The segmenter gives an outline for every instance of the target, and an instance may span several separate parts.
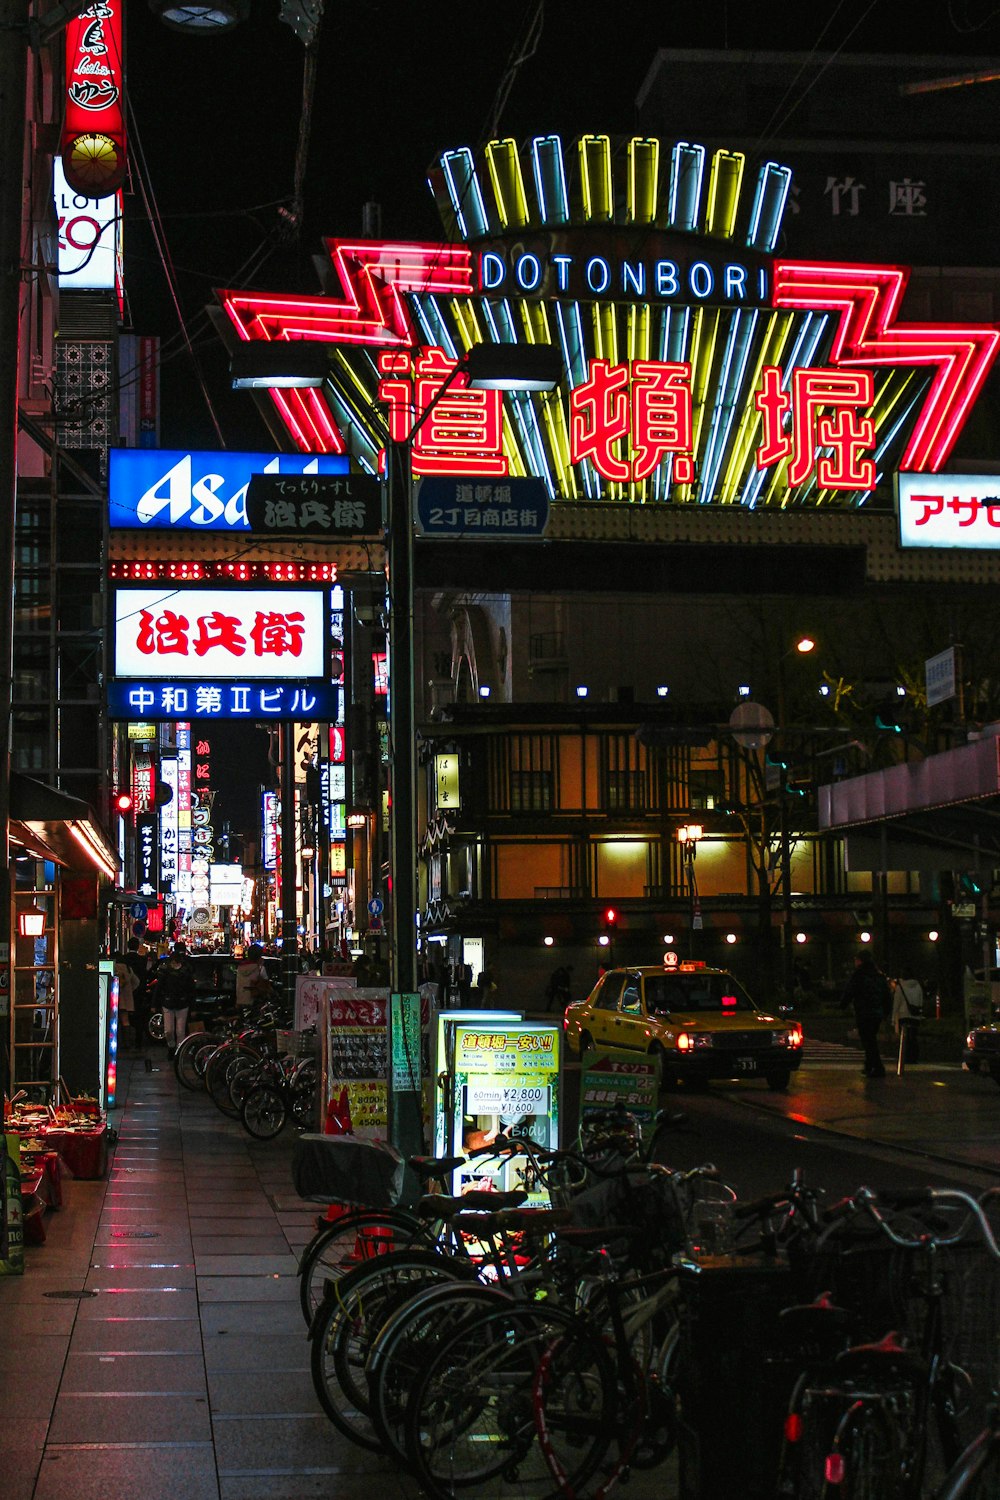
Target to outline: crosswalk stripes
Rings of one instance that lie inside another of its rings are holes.
[[[806,1034],[803,1044],[803,1063],[833,1062],[847,1062],[858,1055],[860,1048],[847,1044],[811,1038]]]

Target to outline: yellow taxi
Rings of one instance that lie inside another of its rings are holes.
[[[732,973],[696,961],[682,962],[668,952],[663,965],[613,969],[605,972],[587,998],[566,1007],[564,1029],[568,1049],[581,1054],[592,1048],[648,1053],[659,1060],[661,1088],[671,1088],[678,1080],[703,1082],[713,1079],[763,1078],[770,1089],[784,1091],[802,1056],[802,1027],[759,1009]]]

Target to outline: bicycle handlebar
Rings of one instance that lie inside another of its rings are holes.
[[[852,1217],[863,1215],[879,1229],[892,1244],[904,1249],[925,1249],[929,1246],[948,1247],[958,1244],[964,1237],[971,1225],[975,1224],[990,1255],[1000,1262],[1000,1247],[980,1201],[961,1189],[944,1189],[926,1188],[876,1191],[862,1186],[855,1194],[830,1207],[824,1215],[830,1233],[838,1224]],[[903,1233],[887,1219],[881,1205],[894,1212],[908,1208],[957,1207],[966,1211],[957,1229],[948,1235],[936,1232],[929,1225],[916,1237]],[[990,1197],[996,1190],[990,1190],[983,1197]]]

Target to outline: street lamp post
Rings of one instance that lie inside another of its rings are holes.
[[[413,640],[414,606],[413,489],[412,462],[413,443],[425,421],[460,376],[466,375],[471,389],[511,391],[552,391],[561,374],[558,352],[551,345],[475,344],[450,372],[431,402],[420,412],[405,439],[386,442],[386,487],[389,613],[388,652],[392,757],[392,813],[390,855],[392,889],[390,969],[393,989],[405,994],[416,989],[417,850],[416,845],[416,739]]]
[[[698,841],[703,837],[704,831],[702,825],[690,824],[681,826],[677,831],[677,837],[682,847],[685,871],[690,901],[689,946],[689,957],[694,957],[694,932],[701,929],[702,923],[695,870]]]
[[[786,1002],[790,997],[794,988],[792,883],[791,876],[791,848],[788,821],[788,763],[785,745],[786,721],[786,691],[785,662],[788,657],[809,655],[815,648],[815,640],[810,636],[804,635],[777,658],[778,722],[777,726],[781,747],[779,765],[779,849],[782,895],[782,980]]]

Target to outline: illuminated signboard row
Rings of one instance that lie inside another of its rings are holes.
[[[293,682],[263,684],[249,681],[205,681],[183,684],[152,679],[110,680],[106,688],[108,714],[112,720],[131,721],[141,717],[157,722],[174,720],[227,718],[260,721],[268,719],[296,720],[312,716],[323,721],[336,720],[342,713],[342,689],[338,684]]]
[[[275,590],[168,587],[124,587],[113,589],[114,676],[132,679],[273,679],[326,679],[329,591],[296,589]]]
[[[187,452],[180,450],[110,449],[109,486],[109,527],[128,530],[165,529],[181,531],[236,531],[250,534],[250,522],[247,513],[247,492],[254,475],[348,475],[349,464],[347,458],[324,452],[297,455],[244,452]]]
[[[444,152],[431,178],[447,233],[464,244],[414,244],[329,240],[327,246],[342,296],[223,293],[223,305],[241,339],[321,339],[338,347],[323,389],[273,393],[296,447],[351,454],[361,466],[377,472],[386,407],[394,437],[407,435],[412,410],[424,411],[459,356],[474,343],[550,342],[562,353],[565,379],[557,396],[451,391],[422,425],[414,441],[415,473],[538,477],[554,500],[664,500],[746,505],[862,503],[895,467],[927,473],[942,469],[997,354],[1000,332],[992,326],[909,324],[899,318],[908,273],[902,267],[791,262],[774,257],[790,186],[790,169],[767,161],[751,174],[741,154],[638,138],[616,151],[607,136],[584,136],[571,148],[549,135],[520,148],[511,140]]]

